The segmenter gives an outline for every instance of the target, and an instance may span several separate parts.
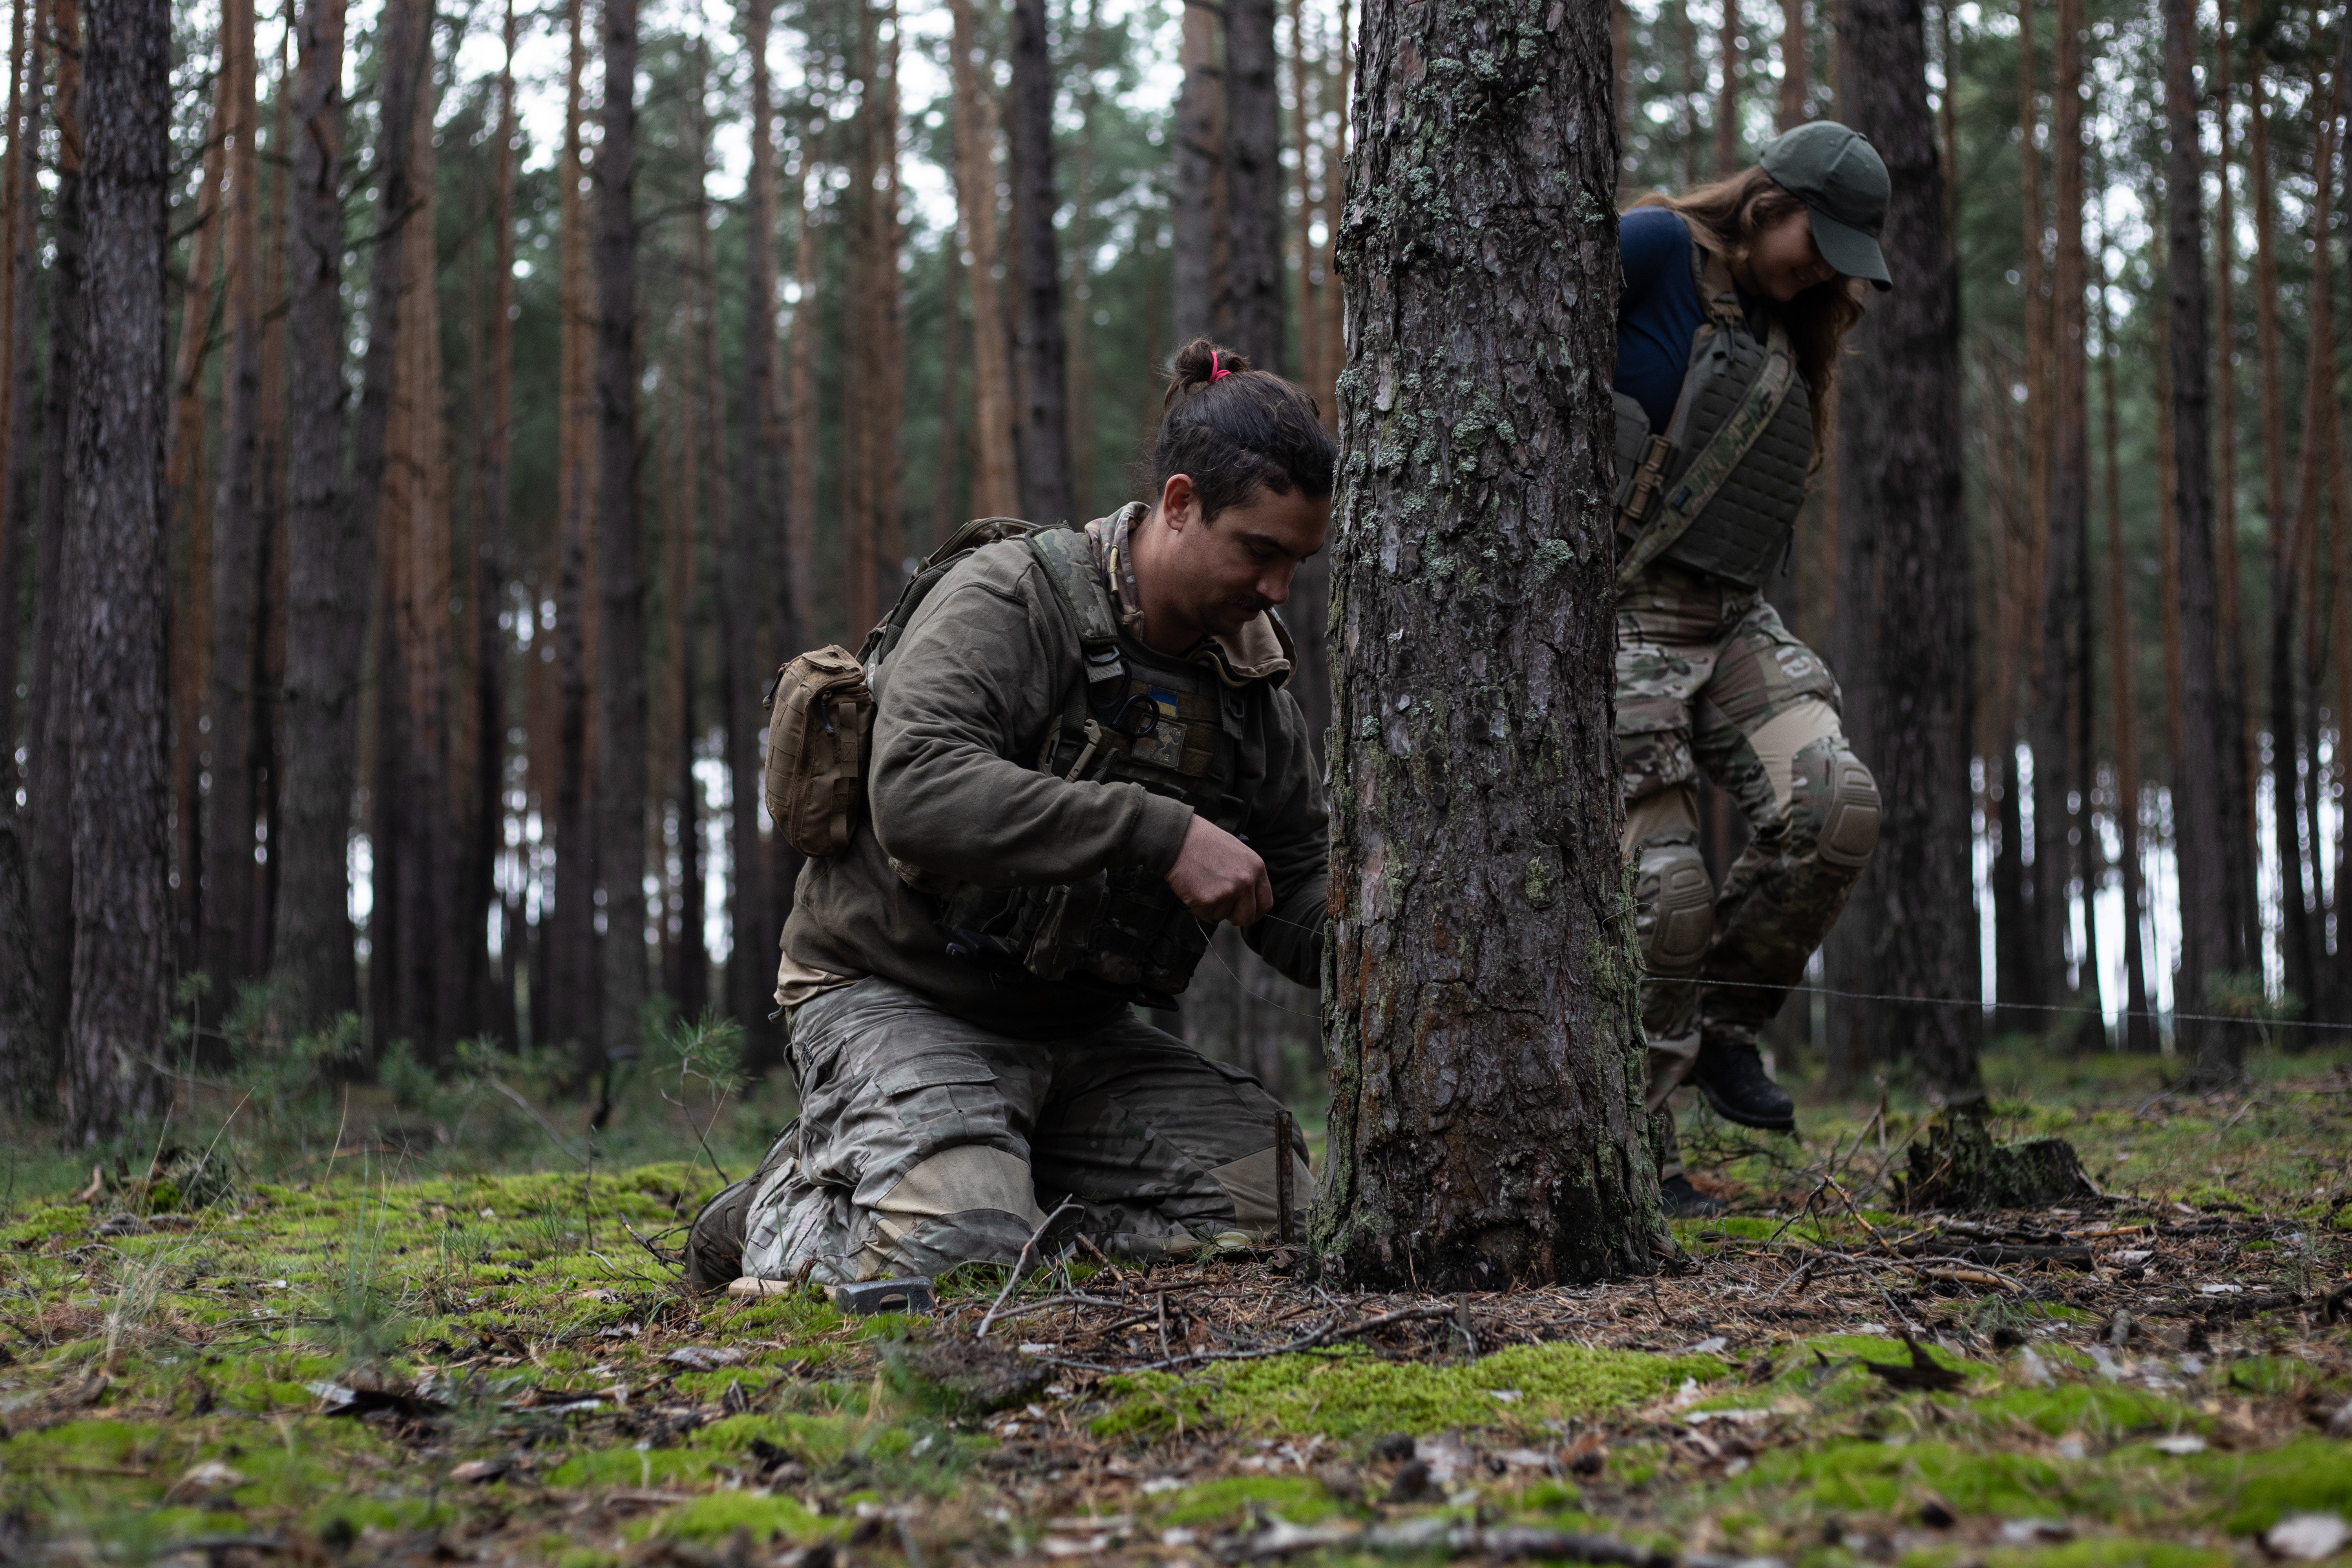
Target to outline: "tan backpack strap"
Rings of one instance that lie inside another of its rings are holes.
[[[1715,325],[1736,328],[1745,325],[1745,316],[1726,258],[1699,245],[1695,237],[1692,245],[1695,278],[1704,311]]]

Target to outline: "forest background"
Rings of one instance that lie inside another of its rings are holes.
[[[1173,345],[1207,331],[1305,382],[1331,417],[1343,349],[1333,244],[1350,64],[1345,1],[792,4],[772,14],[663,0],[636,16],[617,56],[610,8],[254,7],[174,9],[168,268],[169,952],[184,1047],[344,1026],[347,1055],[446,1071],[470,1040],[552,1055],[584,1089],[670,1015],[735,1019],[753,1068],[775,1061],[768,994],[794,864],[757,808],[761,688],[793,653],[863,635],[916,561],[969,515],[1096,516],[1129,499]],[[1950,1000],[2068,1049],[2165,1048],[2180,928],[2169,790],[2180,741],[2179,577],[2162,347],[2163,30],[2153,10],[2071,1],[1923,13],[1960,278],[1971,605],[1981,993]],[[2343,1023],[2352,1012],[2352,944],[2337,935],[2345,839],[2338,718],[2352,685],[2352,550],[2333,294],[2341,272],[2341,18],[2281,3],[2202,15],[2209,267],[2213,268],[2224,699],[2244,736],[2228,836],[2260,930],[2197,1004],[2273,1022]],[[79,287],[76,0],[16,0],[0,216],[0,705],[24,923],[0,934],[16,1107],[94,1132],[155,1101],[76,1102],[64,1037],[75,977],[62,715],[69,702],[59,290]],[[1840,54],[1831,6],[1675,4],[1617,10],[1623,200],[1740,168],[1778,128],[1837,111]],[[1320,1077],[1313,1005],[1226,934],[1182,1007],[1186,1034],[1306,1095]],[[1853,685],[1842,620],[1837,463],[1829,463],[1772,599]],[[1775,1026],[1773,1048],[1845,1084],[1906,1057],[1902,1037],[1818,992]],[[345,668],[339,788],[307,788],[320,668]],[[1309,715],[1328,722],[1319,569],[1294,605]],[[349,101],[333,163],[305,34],[350,31],[331,77]],[[1872,989],[1860,949],[1836,938],[1814,973],[1831,991]],[[1718,795],[1705,813],[1717,876],[1740,847],[1738,817]],[[344,496],[359,525],[339,556],[310,525]],[[333,847],[327,878],[288,869],[303,843]],[[327,440],[305,386],[345,395]],[[629,173],[619,229],[599,169]],[[624,105],[605,90],[613,58],[636,83]]]

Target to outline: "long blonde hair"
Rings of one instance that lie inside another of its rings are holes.
[[[1758,234],[1806,207],[1802,200],[1777,184],[1761,167],[1751,168],[1676,195],[1653,191],[1635,203],[1634,206],[1666,206],[1683,218],[1695,243],[1735,268],[1745,258]],[[1775,305],[1809,390],[1816,464],[1826,450],[1829,417],[1843,340],[1864,316],[1859,280],[1837,277],[1801,291],[1787,303]]]

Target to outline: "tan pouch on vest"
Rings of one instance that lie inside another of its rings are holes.
[[[832,857],[844,850],[865,801],[865,774],[875,702],[858,658],[837,645],[801,655],[779,670],[767,701],[769,719],[762,795],[770,816],[793,847],[813,859]]]

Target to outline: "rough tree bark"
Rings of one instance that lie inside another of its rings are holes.
[[[25,541],[16,515],[5,505],[16,469],[25,466],[26,449],[17,440],[14,409],[18,392],[17,364],[31,351],[12,331],[17,297],[33,289],[34,277],[15,242],[24,201],[25,119],[29,29],[37,0],[14,0],[9,61],[10,82],[4,156],[0,156],[0,817],[15,818],[17,679],[21,647],[18,614],[23,594]],[[29,968],[29,950],[0,945],[0,962]],[[0,934],[29,938],[29,929],[21,924]],[[21,858],[18,863],[17,896],[22,899]]]
[[[1226,203],[1226,247],[1215,310],[1218,336],[1264,370],[1285,371],[1281,179],[1274,0],[1228,0],[1226,10],[1223,161]]]
[[[2210,459],[2209,354],[2201,163],[2193,66],[2198,42],[2194,0],[2163,0],[2167,164],[2166,243],[2174,508],[2178,532],[2181,667],[2178,707],[2184,735],[2172,758],[2183,943],[2174,1004],[2184,1014],[2204,1011],[2208,979],[2246,968],[2245,934],[2251,923],[2237,897],[2240,882],[2229,863],[2242,846],[2230,814],[2228,773],[2243,751],[2234,710],[2221,699],[2222,635],[2216,587],[2213,477]],[[2177,1032],[2195,1049],[2190,1079],[2205,1085],[2232,1085],[2243,1076],[2243,1036],[2237,1026],[2183,1022]]]
[[[2231,907],[2242,919],[2257,912],[2254,875],[2262,855],[2253,823],[2252,795],[2258,773],[2259,743],[2253,729],[2242,608],[2237,497],[2238,453],[2235,256],[2238,233],[2231,167],[2236,151],[2233,120],[2233,36],[2230,5],[2220,0],[2210,89],[2219,123],[2221,152],[2211,237],[2216,300],[2210,349],[2219,354],[2210,384],[2212,432],[2217,453],[2206,470],[2211,478],[2217,603],[2220,620],[2219,684],[2213,691],[2237,740],[2221,773],[2224,841],[2232,847],[2227,872],[2231,879]],[[2258,954],[2261,936],[2257,925],[2242,928],[2235,941],[2240,952]]]
[[[1947,230],[1938,151],[1926,89],[1925,16],[1921,0],[1847,0],[1839,16],[1843,114],[1887,162],[1894,190],[1881,240],[1895,286],[1869,313],[1841,391],[1843,493],[1851,502],[1841,538],[1841,619],[1869,640],[1843,640],[1838,667],[1846,689],[1845,722],[1857,751],[1876,768],[1885,809],[1877,851],[1843,919],[1852,939],[1841,951],[1867,965],[1868,984],[1844,987],[1919,998],[1972,998],[1979,994],[1979,931],[1972,895],[1970,763],[1973,695],[1969,549],[1961,489],[1958,266]],[[1883,1040],[1907,1042],[1919,1073],[1948,1096],[1979,1089],[1977,1009],[1925,1004],[1872,1004],[1874,1032]]]
[[[635,343],[636,103],[634,91],[639,43],[636,0],[603,0],[602,19],[604,82],[594,174],[597,200],[594,239],[599,626],[598,838],[595,862],[605,901],[602,1013],[604,1054],[635,1047],[647,977],[645,894],[647,700],[646,671],[645,583],[637,492],[637,395]]]
[[[1072,512],[1067,432],[1066,351],[1054,214],[1057,204],[1053,148],[1054,78],[1044,0],[1013,0],[1010,157],[1013,178],[1013,237],[1021,296],[1016,315],[1016,439],[1024,516],[1048,526],[1070,519]]]
[[[1333,756],[1333,916],[1324,981],[1333,1087],[1329,1158],[1315,1222],[1318,1250],[1351,1284],[1444,1290],[1597,1278],[1652,1269],[1665,1240],[1640,1100],[1639,960],[1626,921],[1611,706],[1613,552],[1604,503],[1612,481],[1607,381],[1617,279],[1610,51],[1605,9],[1528,0],[1472,9],[1366,0],[1352,176],[1341,239],[1349,368],[1341,384],[1345,440],[1333,593],[1340,665]]]
[[[898,438],[903,398],[904,350],[899,305],[898,26],[896,6],[887,0],[860,5],[854,59],[862,87],[851,135],[850,184],[845,195],[849,246],[847,321],[853,350],[843,366],[845,456],[842,493],[844,601],[850,636],[860,637],[895,597],[904,551],[898,505]]]
[[[163,1108],[164,1080],[151,1064],[163,1053],[171,997],[165,521],[162,490],[166,405],[164,264],[170,159],[172,17],[168,0],[100,0],[90,18],[81,110],[88,252],[68,465],[69,508],[67,580],[71,585],[70,658],[79,672],[72,706],[73,980],[66,1076],[68,1136],[88,1144]]]
[[[253,0],[227,0],[223,10],[223,69],[228,78],[225,130],[231,140],[226,230],[226,324],[229,342],[223,369],[221,468],[212,524],[209,713],[209,791],[201,953],[217,1003],[230,1000],[237,984],[260,971],[256,837],[259,790],[255,747],[260,680],[261,539],[257,482],[260,367],[257,113]]]
[[[345,0],[307,0],[302,8],[289,250],[290,438],[288,647],[283,713],[285,774],[270,846],[279,876],[273,944],[276,1006],[289,1034],[320,1026],[356,1006],[356,970],[349,913],[348,847],[355,772],[356,704],[361,649],[352,629],[362,610],[372,535],[353,513],[342,471],[347,394],[343,373],[341,150]]]

